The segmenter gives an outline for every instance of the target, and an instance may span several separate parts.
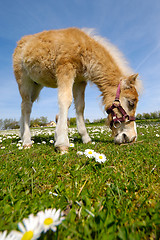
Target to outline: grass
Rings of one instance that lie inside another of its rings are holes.
[[[54,129],[36,129],[33,137],[34,143],[32,149],[20,150],[17,145],[19,139],[14,132],[6,132],[1,135],[0,148],[0,220],[0,231],[17,229],[17,223],[28,217],[31,213],[35,214],[39,211],[49,208],[59,208],[64,211],[66,217],[56,233],[49,232],[47,236],[41,236],[41,239],[105,239],[131,239],[159,239],[160,235],[160,205],[159,201],[160,191],[159,179],[160,149],[160,126],[158,123],[152,124],[138,124],[138,142],[134,144],[123,145],[119,146],[114,144],[109,130],[99,126],[87,128],[95,144],[82,144],[81,139],[74,128],[70,128],[70,141],[74,143],[74,148],[70,148],[68,154],[60,155],[55,152],[53,144],[49,142],[53,137]],[[102,164],[97,163],[94,159],[90,159],[83,155],[79,156],[76,151],[84,151],[88,148],[92,149],[97,152],[105,154],[107,161]]]

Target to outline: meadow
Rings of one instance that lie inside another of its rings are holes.
[[[61,209],[65,218],[57,228],[55,232],[48,230],[47,233],[42,233],[39,239],[71,239],[76,240],[81,239],[110,240],[118,239],[123,240],[156,239],[160,239],[160,204],[159,200],[160,194],[159,168],[160,164],[160,123],[139,124],[139,122],[137,126],[138,136],[137,142],[130,144],[115,145],[111,136],[111,132],[107,127],[99,126],[92,126],[88,127],[88,131],[92,139],[92,143],[88,144],[83,144],[80,137],[77,132],[76,128],[69,128],[69,134],[71,145],[68,154],[61,155],[54,150],[54,128],[38,128],[32,129],[32,133],[33,145],[31,149],[23,149],[17,130],[0,131],[0,228],[0,232],[18,230],[17,224],[21,222],[31,214],[35,215],[40,211],[52,208]],[[97,162],[94,156],[90,157],[83,153],[88,149],[101,154],[107,158],[102,162]]]

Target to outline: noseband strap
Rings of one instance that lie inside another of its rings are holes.
[[[122,122],[126,122],[127,119],[127,123],[129,121],[135,121],[135,117],[133,116],[129,116],[126,112],[121,105],[119,98],[120,98],[120,93],[121,91],[120,86],[121,88],[120,83],[119,83],[116,94],[116,97],[111,107],[110,107],[105,111],[109,114],[111,114],[112,118],[112,120],[110,124],[110,127],[114,126],[116,128],[120,127],[120,126]],[[116,112],[115,114],[114,110],[116,107],[121,114],[123,116],[118,118]]]

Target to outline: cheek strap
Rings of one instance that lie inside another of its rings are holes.
[[[120,83],[119,83],[116,94],[116,97],[111,107],[110,107],[106,110],[107,114],[111,114],[112,118],[112,120],[110,124],[110,127],[114,126],[116,128],[120,127],[120,126],[122,122],[126,122],[127,119],[127,123],[129,121],[135,121],[135,117],[133,116],[129,116],[126,112],[121,105],[119,98],[120,98],[120,91],[121,93],[120,87]],[[115,113],[113,109],[114,109],[117,108],[120,113],[121,113],[122,117],[118,118],[117,114]],[[114,104],[116,103],[118,102],[118,104]]]

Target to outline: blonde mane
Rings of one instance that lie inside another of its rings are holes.
[[[129,66],[128,62],[125,58],[122,52],[106,38],[102,37],[97,34],[95,29],[91,28],[83,28],[82,31],[88,35],[88,36],[92,38],[97,42],[103,46],[110,54],[120,69],[123,75],[127,77],[133,74],[134,74],[134,72],[130,66]],[[138,78],[135,85],[137,91],[141,94],[143,91],[143,87],[142,83]]]

